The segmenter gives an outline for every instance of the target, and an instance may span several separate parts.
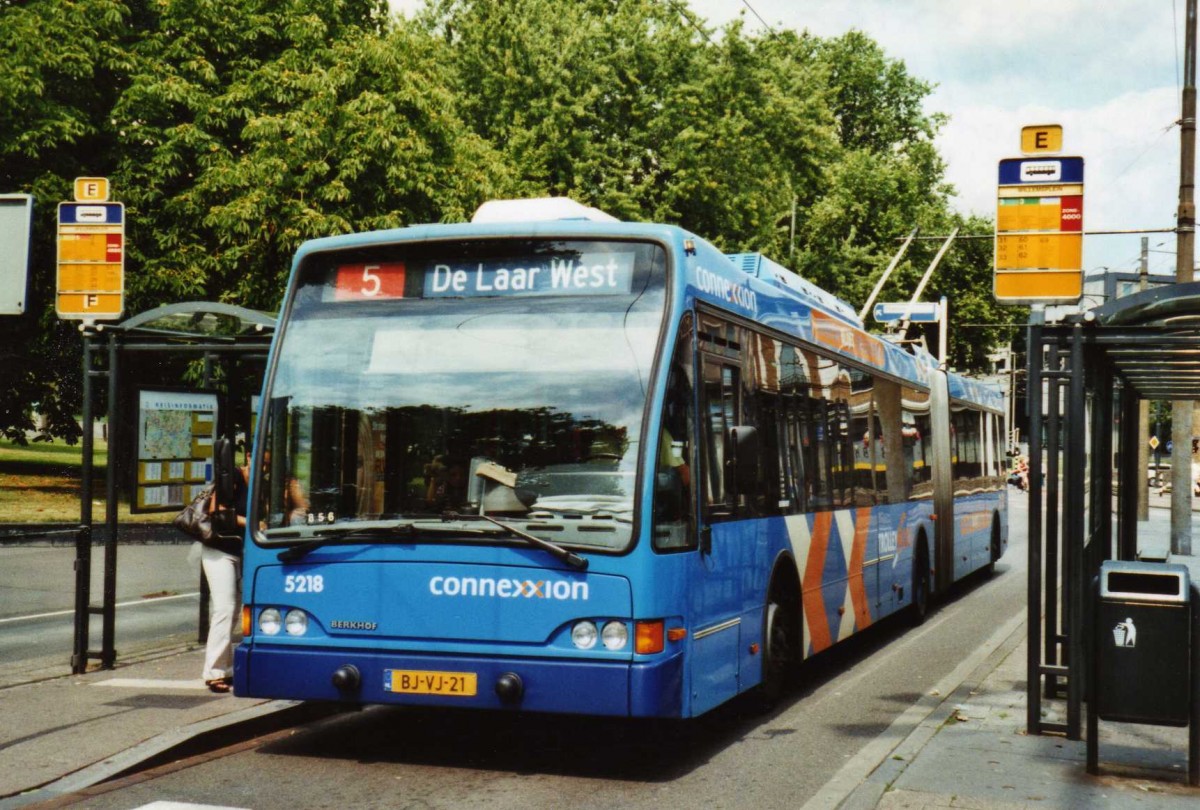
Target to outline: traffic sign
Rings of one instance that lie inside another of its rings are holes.
[[[935,302],[918,302],[912,303],[891,302],[874,304],[873,318],[878,322],[888,322],[906,319],[913,323],[937,323],[940,319],[940,306]]]
[[[1157,450],[1160,444],[1160,442],[1157,436],[1151,436],[1148,442],[1149,446],[1151,450]]]
[[[121,202],[61,202],[58,207],[57,274],[56,312],[61,319],[81,319],[86,321],[119,319],[123,312],[124,272],[124,208]],[[93,193],[108,193],[106,180],[102,189],[88,189]]]
[[[1060,152],[1062,148],[1063,138],[1061,125],[1052,124],[1050,125],[1035,125],[1023,127],[1021,133],[1021,149],[1023,153],[1027,154]]]
[[[81,177],[74,180],[74,201],[79,202],[104,202],[108,200],[109,190],[108,178],[88,177]]]
[[[1027,157],[1003,159],[999,163],[993,291],[998,302],[1005,304],[1065,304],[1079,301],[1083,291],[1082,253],[1084,161],[1082,157],[1057,157],[1039,154],[1061,149],[1061,126],[1041,125],[1022,130],[1022,150],[1038,153]]]

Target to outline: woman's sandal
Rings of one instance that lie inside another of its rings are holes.
[[[229,693],[231,690],[231,679],[227,678],[219,678],[206,681],[206,685],[210,692],[220,694]]]

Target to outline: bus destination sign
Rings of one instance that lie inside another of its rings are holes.
[[[586,254],[581,253],[476,261],[458,264],[434,263],[425,270],[424,297],[488,297],[522,295],[605,295],[629,293],[632,288],[634,252]]]
[[[414,298],[454,298],[595,295],[627,294],[631,291],[636,253],[632,251],[583,253],[571,252],[464,260],[430,260],[407,266],[401,261],[337,265],[333,278],[333,301],[353,301]]]

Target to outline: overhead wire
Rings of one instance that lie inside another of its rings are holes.
[[[691,11],[686,4],[677,0],[667,0],[668,4],[678,12],[684,20],[688,23],[706,39],[710,45],[716,46],[716,44],[705,29],[696,22]]]
[[[743,3],[759,21],[771,34],[775,34],[774,30],[749,2],[749,0],[742,0]]]

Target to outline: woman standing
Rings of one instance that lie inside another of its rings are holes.
[[[211,596],[211,615],[203,673],[203,678],[209,690],[215,693],[229,693],[232,687],[232,639],[238,623],[241,607],[240,581],[243,537],[248,490],[248,466],[239,467],[233,478],[233,504],[223,505],[234,510],[238,531],[235,536],[221,536],[218,532],[202,547],[201,559],[204,575],[208,582]],[[213,506],[218,506],[214,491]],[[214,507],[212,514],[220,514]]]

